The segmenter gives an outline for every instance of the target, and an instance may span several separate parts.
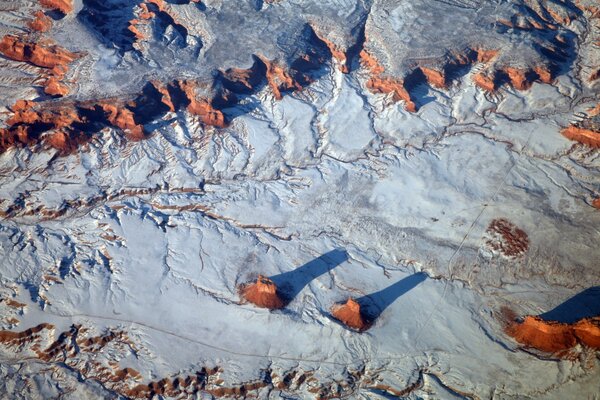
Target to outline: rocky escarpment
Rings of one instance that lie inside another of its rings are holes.
[[[584,145],[594,148],[600,148],[600,105],[588,110],[588,116],[581,121],[577,123],[564,128],[561,131],[562,135],[571,140],[576,141]]]
[[[506,329],[507,333],[524,346],[533,348],[543,352],[561,354],[579,344],[593,349],[600,350],[600,317],[585,318],[571,324],[554,321],[547,321],[535,316],[526,316],[520,321],[514,321],[510,323]]]
[[[366,24],[364,44],[361,59],[369,74],[366,85],[371,91],[379,93],[393,93],[393,99],[405,101],[407,111],[415,111],[419,106],[416,87],[423,84],[439,89],[444,88],[466,73],[465,69],[478,67],[472,75],[473,82],[484,90],[492,92],[504,85],[520,90],[528,90],[534,82],[551,83],[559,73],[572,63],[575,46],[573,34],[567,27],[582,14],[580,10],[565,2],[558,3],[526,2],[521,6],[506,5],[487,10],[492,5],[485,5],[480,9],[461,10],[443,2],[431,4],[427,8],[418,3],[399,3],[392,1],[382,1],[374,4]],[[465,37],[458,34],[465,26],[471,30],[471,36]],[[516,36],[528,38],[525,42],[519,39],[517,48]],[[411,14],[412,18],[400,17]]]
[[[223,29],[223,20],[247,9],[250,4],[242,3],[239,11],[228,9],[211,9],[197,2],[172,2],[161,0],[147,0],[129,3],[114,0],[108,3],[92,0],[86,0],[76,18],[67,22],[79,22],[99,35],[101,41],[119,50],[121,56],[136,51],[141,63],[157,43],[185,57],[192,57],[185,65],[196,65],[195,57],[203,57],[211,62],[201,71],[163,78],[154,77],[140,90],[143,82],[124,100],[114,101],[109,93],[92,98],[55,104],[40,98],[29,108],[45,116],[21,121],[18,113],[8,119],[2,133],[3,149],[16,145],[44,142],[70,151],[107,126],[123,130],[129,138],[140,139],[148,135],[142,126],[169,113],[184,109],[198,117],[203,124],[222,128],[227,126],[236,113],[227,112],[246,97],[267,88],[277,100],[289,93],[301,90],[324,74],[329,63],[337,64],[344,73],[350,73],[359,61],[368,73],[366,88],[377,93],[391,93],[394,101],[404,101],[408,111],[417,111],[421,104],[416,88],[423,83],[438,89],[447,88],[460,74],[460,69],[482,63],[486,67],[473,75],[474,84],[492,92],[505,83],[519,90],[527,90],[534,81],[551,83],[563,65],[569,62],[573,40],[563,26],[579,17],[577,10],[567,6],[534,6],[524,11],[502,6],[493,22],[499,27],[495,33],[481,31],[481,43],[453,35],[444,24],[436,24],[436,35],[445,38],[440,43],[427,41],[416,35],[429,18],[425,13],[422,20],[413,21],[417,30],[399,30],[394,26],[383,27],[378,23],[391,24],[394,19],[379,21],[383,12],[400,12],[405,7],[418,16],[426,11],[419,3],[409,5],[383,1],[348,17],[349,26],[330,26],[330,5],[322,5],[319,17],[296,15],[288,21],[289,33],[284,45],[276,45],[263,37],[258,38],[263,46],[235,50],[235,60],[229,59],[225,50],[231,43],[210,30]],[[41,67],[41,84],[46,95],[53,97],[68,97],[73,85],[65,79],[70,65],[84,55],[69,51],[47,38],[15,34],[5,36],[0,43],[0,52],[10,59]],[[258,11],[252,8],[247,11],[258,18],[252,26],[243,22],[235,29],[241,37],[234,42],[255,43],[258,26],[266,32],[286,8],[269,6]],[[503,28],[517,29],[529,38],[533,49],[519,49],[508,59],[512,34]],[[73,12],[72,2],[65,0],[46,0],[41,3],[47,9],[64,15]],[[29,25],[33,31],[44,32],[51,28],[52,19],[39,10]],[[477,28],[490,23],[489,16],[483,12],[467,11]],[[443,15],[462,17],[454,7],[436,3],[433,7]],[[564,133],[592,144],[591,137],[577,127]],[[75,116],[72,124],[53,123],[51,116],[57,113]],[[396,35],[409,35],[411,47],[402,53],[402,46],[388,47],[389,43],[404,43]],[[188,22],[187,13],[200,17],[199,27]],[[416,57],[425,49],[433,55],[428,58]],[[153,43],[151,47],[145,46],[143,42]]]
[[[39,144],[48,145],[65,153],[69,153],[99,133],[105,128],[110,127],[121,130],[129,140],[140,140],[150,133],[144,129],[144,125],[161,117],[167,112],[186,109],[207,125],[223,127],[225,123],[224,115],[219,111],[214,109],[210,102],[196,97],[195,90],[196,84],[192,81],[177,81],[164,85],[158,82],[148,83],[140,95],[128,101],[120,99],[105,99],[97,101],[88,101],[76,102],[67,100],[45,104],[28,101],[19,101],[10,108],[11,115],[6,121],[8,128],[0,129],[0,152],[15,146],[33,146]]]

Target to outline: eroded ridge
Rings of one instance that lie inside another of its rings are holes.
[[[91,330],[79,325],[72,325],[69,330],[57,334],[55,325],[43,323],[20,332],[0,331],[0,346],[24,357],[31,357],[48,364],[66,367],[78,373],[82,378],[97,382],[103,387],[126,398],[141,399],[151,399],[157,396],[172,397],[188,397],[200,394],[209,395],[214,398],[229,398],[242,399],[250,397],[259,397],[271,391],[305,393],[317,399],[328,399],[351,395],[359,386],[395,395],[404,395],[420,388],[423,383],[422,372],[419,372],[418,379],[404,388],[395,388],[385,383],[376,370],[368,371],[363,367],[353,368],[347,367],[344,379],[337,381],[320,381],[315,375],[315,371],[296,368],[278,373],[270,368],[260,372],[260,378],[235,385],[226,385],[221,376],[224,370],[220,367],[202,367],[190,374],[180,374],[153,380],[146,380],[140,372],[132,368],[120,366],[127,355],[139,351],[134,342],[122,331],[109,329],[104,334],[94,335]]]
[[[600,104],[588,111],[588,116],[578,123],[571,125],[561,130],[562,135],[571,140],[576,141],[584,145],[594,148],[600,148]]]
[[[514,320],[506,327],[506,332],[518,342],[527,347],[533,348],[543,352],[552,353],[559,355],[566,355],[566,352],[579,344],[596,350],[600,350],[600,317],[585,318],[571,324],[554,321],[547,321],[537,316],[526,316],[520,321]]]
[[[393,93],[393,100],[404,100],[407,111],[416,111],[419,105],[413,91],[421,82],[442,90],[465,73],[465,68],[473,69],[472,80],[476,85],[489,92],[493,92],[505,84],[517,90],[528,90],[534,82],[550,83],[573,62],[574,35],[567,27],[581,16],[581,10],[566,2],[545,2],[525,1],[518,5],[489,9],[485,6],[478,10],[461,10],[445,2],[434,2],[425,6],[420,2],[405,3],[399,4],[393,1],[382,1],[374,4],[366,24],[364,45],[361,54],[361,59],[370,75],[366,85],[371,91],[379,93]],[[522,43],[517,47],[510,42],[513,36],[527,37],[527,46]],[[468,25],[473,36],[467,38],[456,33]],[[383,9],[388,17],[380,16]],[[410,14],[412,18],[401,17]]]

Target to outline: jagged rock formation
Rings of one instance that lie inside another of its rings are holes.
[[[259,275],[256,282],[243,285],[240,289],[240,294],[246,301],[250,302],[259,307],[271,309],[278,309],[283,308],[287,304],[283,297],[279,292],[277,287],[274,282],[270,279],[261,275]]]
[[[600,148],[600,131],[593,129],[586,128],[581,126],[570,126],[563,129],[561,132],[564,136],[571,140],[576,141],[588,146],[595,148]]]
[[[561,130],[562,135],[571,140],[576,141],[592,148],[600,148],[600,105],[588,110],[588,117],[576,124],[567,127]]]
[[[26,62],[39,67],[51,69],[54,71],[60,71],[64,74],[68,69],[68,65],[77,58],[77,54],[70,52],[59,46],[49,41],[34,43],[23,40],[16,36],[12,35],[5,35],[0,42],[0,53],[9,58],[17,61]]]
[[[350,328],[359,331],[364,331],[370,328],[373,323],[366,317],[361,309],[361,305],[355,300],[350,298],[344,303],[334,305],[331,310],[332,316],[339,321]]]
[[[225,118],[222,112],[215,110],[210,102],[196,97],[196,84],[191,81],[176,81],[166,85],[156,82],[148,83],[141,94],[130,101],[108,99],[80,102],[65,101],[48,105],[27,101],[19,101],[11,107],[12,116],[5,121],[9,128],[0,129],[0,152],[15,146],[30,146],[40,143],[47,144],[68,154],[107,127],[117,128],[124,132],[129,140],[141,140],[148,134],[143,125],[161,117],[166,113],[186,109],[192,114],[198,116],[201,122],[207,125],[222,127],[226,126]],[[47,81],[46,92],[51,95],[60,94],[65,90],[64,85],[51,78]]]
[[[118,48],[122,55],[136,51],[142,59],[153,51],[154,42],[144,43],[157,37],[188,66],[199,55],[209,64],[192,71],[199,76],[194,80],[168,76],[153,81],[172,82],[165,85],[167,91],[183,91],[188,103],[184,107],[207,125],[224,127],[230,122],[222,110],[236,105],[242,98],[268,87],[277,99],[290,92],[301,90],[323,73],[326,65],[334,60],[343,72],[349,73],[359,57],[369,76],[365,87],[376,93],[392,93],[395,101],[404,101],[408,111],[417,111],[420,101],[412,94],[418,85],[425,83],[442,90],[456,78],[458,69],[480,63],[487,67],[473,75],[473,83],[491,92],[506,82],[519,91],[528,89],[534,81],[551,83],[563,64],[569,62],[573,43],[565,27],[579,16],[580,11],[566,4],[543,5],[539,2],[518,10],[506,5],[490,14],[486,8],[466,11],[450,24],[434,22],[436,36],[443,37],[443,41],[431,41],[418,37],[420,29],[401,29],[393,24],[399,12],[415,14],[414,28],[428,24],[430,6],[446,18],[458,16],[456,7],[441,3],[398,5],[394,2],[378,1],[371,6],[361,5],[347,15],[344,23],[339,23],[336,8],[327,3],[315,6],[309,14],[300,14],[297,3],[266,4],[258,9],[248,2],[207,7],[199,2],[166,2],[162,0],[147,0],[130,3],[112,0],[108,4],[94,0],[86,0],[76,21],[97,32],[102,41]],[[69,64],[82,55],[70,52],[46,39],[37,42],[7,34],[0,44],[0,52],[11,59],[50,69],[42,82],[44,93],[53,97],[67,97],[73,86],[63,82]],[[111,116],[110,126],[122,126],[138,138],[144,137],[139,119],[134,123],[131,115]],[[73,12],[72,1],[63,0],[43,0],[41,6],[65,15]],[[470,41],[445,29],[463,24],[473,20],[478,30]],[[256,32],[261,31],[262,37],[277,36],[283,22],[288,39],[283,46],[263,39],[259,47],[254,47]],[[30,24],[31,29],[42,32],[50,30],[52,20],[39,10]],[[240,14],[252,16],[236,26],[235,39],[224,33],[231,29],[222,23]],[[508,28],[528,37],[521,48],[514,48]],[[88,133],[73,129],[61,135],[74,135],[73,144],[81,141],[77,138]],[[132,98],[147,88],[148,81],[130,92]],[[200,22],[193,26],[188,23],[188,15],[195,15]],[[565,134],[584,138],[583,132],[568,130]],[[491,34],[485,25],[495,23],[498,29]],[[194,94],[200,85],[190,83],[206,81],[198,95]],[[389,43],[411,43],[409,50],[394,44]],[[225,51],[232,43],[237,43],[235,52]],[[291,17],[275,26],[283,14]],[[104,102],[96,97],[85,102]],[[423,52],[433,55],[425,59],[421,56]],[[165,113],[155,113],[154,118],[161,118]],[[379,20],[383,14],[393,16]],[[37,125],[40,134],[44,126]],[[150,101],[147,91],[143,96]],[[179,107],[169,107],[171,112]]]

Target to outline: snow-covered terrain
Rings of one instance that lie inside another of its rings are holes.
[[[113,122],[66,152],[41,140],[4,148],[0,160],[0,398],[232,398],[598,399],[600,395],[600,360],[597,350],[579,344],[567,352],[551,354],[523,345],[506,333],[506,309],[520,315],[543,315],[583,292],[587,293],[576,312],[580,318],[600,316],[600,212],[595,205],[600,192],[600,155],[598,148],[561,136],[561,129],[591,116],[599,101],[598,80],[588,80],[588,70],[598,69],[597,14],[569,1],[550,2],[568,54],[550,84],[537,78],[526,89],[505,82],[491,92],[475,84],[478,74],[514,61],[528,68],[545,63],[544,54],[527,52],[550,41],[546,28],[511,27],[479,38],[489,21],[510,19],[510,12],[536,9],[519,1],[330,1],[296,14],[303,6],[293,1],[243,1],[238,10],[230,1],[200,1],[146,1],[157,15],[171,15],[175,25],[147,25],[146,40],[123,46],[119,35],[109,35],[90,21],[103,2],[74,1],[74,10],[58,20],[48,35],[71,51],[86,52],[63,79],[73,91],[62,99],[45,98],[34,82],[37,67],[7,58],[0,59],[0,81],[7,91],[0,96],[8,131],[16,100],[34,100],[42,105],[135,96],[147,81],[214,77],[230,68],[250,68],[253,54],[294,67],[300,54],[322,51],[302,48],[307,20],[323,40],[346,53],[346,61],[334,56],[309,73],[311,80],[278,96],[267,71],[267,83],[255,85],[221,108],[227,123],[220,127],[184,108],[169,110],[144,125],[144,139],[130,140],[127,129]],[[404,76],[417,66],[427,44],[449,28],[434,29],[429,21],[444,12],[461,17],[457,31],[432,47],[430,57],[442,57],[478,40],[500,49],[515,46],[492,62],[476,58],[460,64],[460,72],[443,87]],[[258,308],[240,297],[240,285],[255,281],[259,274],[270,278],[291,298],[283,309]],[[372,326],[363,332],[349,329],[332,316],[330,307],[351,297],[377,310]],[[24,15],[39,7],[36,1],[0,3],[1,35],[14,32]],[[389,75],[405,80],[411,99],[397,98],[372,80]],[[139,18],[141,1],[122,1],[101,18]],[[385,68],[383,75],[366,67],[352,47],[360,39]],[[199,85],[200,96],[210,96],[222,89]],[[400,61],[400,44],[415,50]],[[470,31],[469,14],[479,16]],[[235,49],[224,43],[235,39],[240,38]],[[418,106],[415,112],[406,109],[411,100]]]

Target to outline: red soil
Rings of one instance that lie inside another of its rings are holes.
[[[528,234],[507,220],[505,219],[494,219],[490,224],[486,232],[491,238],[486,241],[486,244],[492,249],[499,252],[508,257],[514,257],[522,255],[529,249],[529,243]]]
[[[129,139],[134,140],[140,140],[144,138],[144,134],[143,127],[135,122],[134,114],[131,110],[113,103],[101,102],[99,104],[100,108],[104,111],[107,119],[112,125],[121,129],[126,133]]]
[[[207,125],[223,128],[227,126],[224,115],[221,111],[214,108],[213,107],[208,100],[197,98],[195,93],[196,87],[195,83],[191,81],[177,81],[176,83],[186,96],[189,102],[187,109],[190,113],[199,116],[202,122]]]
[[[546,67],[542,66],[538,66],[534,68],[534,70],[538,75],[540,82],[548,84],[553,82],[554,76],[552,72]]]
[[[282,67],[276,63],[264,58],[260,58],[265,64],[267,69],[266,72],[266,78],[269,86],[272,90],[275,98],[278,100],[282,100],[282,92],[289,91],[301,90],[302,86],[292,78],[292,76]]]
[[[331,310],[332,316],[350,328],[360,331],[366,330],[370,328],[371,324],[363,315],[360,304],[350,297],[346,303],[334,305]]]
[[[245,285],[241,289],[241,296],[246,300],[254,304],[259,307],[271,309],[279,309],[284,307],[286,303],[279,294],[276,286],[269,278],[259,275],[255,283]]]
[[[526,316],[522,322],[513,322],[507,327],[506,332],[516,340],[523,345],[537,349],[544,352],[555,353],[566,351],[573,347],[578,343],[600,351],[600,317],[586,318],[578,321],[572,324],[563,323],[552,321],[545,321],[539,317],[531,316]]]
[[[340,49],[333,43],[324,37],[325,36],[320,35],[313,29],[318,38],[325,44],[331,53],[333,57],[339,62],[339,68],[342,73],[349,73],[349,67],[347,64],[347,56],[345,52]]]
[[[529,71],[522,69],[511,67],[507,67],[504,71],[506,72],[513,87],[518,90],[526,90],[530,88],[533,83],[532,80],[528,79],[528,75]]]

